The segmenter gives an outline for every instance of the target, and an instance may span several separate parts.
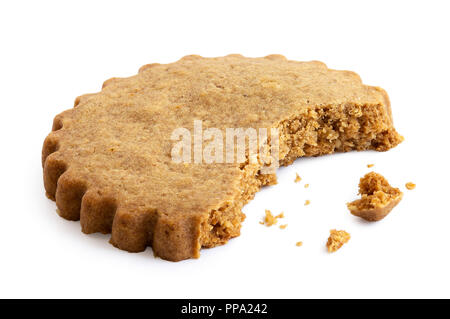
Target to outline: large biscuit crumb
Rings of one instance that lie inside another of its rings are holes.
[[[350,234],[343,230],[338,230],[332,229],[334,230],[330,230],[330,235],[326,244],[328,251],[328,252],[332,253],[336,251],[342,247],[342,246],[350,240]]]
[[[374,172],[370,172],[360,179],[359,188],[359,194],[361,194],[361,199],[356,200],[347,204],[348,208],[353,215],[357,216],[369,221],[378,221],[387,216],[390,212],[400,201],[402,199],[403,193],[397,188],[392,187],[382,175]]]

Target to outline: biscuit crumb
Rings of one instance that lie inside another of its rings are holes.
[[[408,190],[412,190],[415,189],[416,186],[417,185],[411,182],[409,182],[405,184],[405,186]]]
[[[306,200],[304,204],[306,206],[310,204],[310,200]]]
[[[299,173],[296,173],[296,177],[294,181],[296,183],[300,182],[301,181],[301,177],[297,174]]]
[[[303,245],[303,242],[302,241],[298,241],[296,244],[297,247],[299,247]]]
[[[339,249],[346,243],[350,240],[350,234],[343,230],[339,230],[334,229],[330,230],[330,235],[326,244],[329,253],[333,253]]]
[[[289,225],[285,224],[284,225],[280,225],[279,227],[280,229],[284,229]]]
[[[395,206],[399,203],[402,198],[403,194],[400,189],[392,187],[382,175],[374,172],[370,172],[360,179],[359,188],[359,194],[361,194],[361,198],[347,204],[348,208],[353,215],[360,217],[368,221],[378,221],[386,217]]]
[[[260,222],[260,224],[268,226],[268,227],[276,224],[279,218],[284,218],[284,214],[283,212],[276,216],[273,216],[270,210],[265,210],[265,217],[263,222]]]
[[[370,168],[374,166],[376,164],[367,164],[367,167]]]
[[[281,212],[279,215],[275,216],[275,218],[284,218],[284,212]]]
[[[305,184],[304,187],[307,188],[309,187],[309,184]]]

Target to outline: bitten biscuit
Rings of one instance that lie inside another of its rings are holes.
[[[174,144],[171,136],[175,129],[182,127],[192,133],[195,119],[203,121],[204,128],[216,128],[223,132],[228,128],[275,128],[279,130],[279,165],[289,165],[298,157],[320,155],[353,150],[371,150],[385,151],[397,145],[403,138],[394,130],[388,96],[382,88],[363,85],[358,75],[353,72],[330,70],[321,62],[302,62],[290,61],[278,54],[260,58],[247,58],[237,55],[215,58],[204,58],[197,56],[187,56],[174,63],[164,65],[150,64],[142,67],[137,75],[126,78],[114,78],[104,82],[101,92],[84,95],[76,99],[74,108],[65,111],[55,117],[52,131],[45,140],[42,153],[45,189],[49,197],[55,200],[60,216],[70,220],[80,220],[83,233],[111,233],[111,243],[118,248],[133,252],[143,251],[150,245],[155,255],[167,260],[176,261],[199,256],[201,248],[225,244],[229,239],[239,235],[241,224],[245,216],[240,210],[262,186],[276,183],[275,173],[263,174],[261,162],[225,163],[188,162],[179,163],[172,160],[171,154]]]

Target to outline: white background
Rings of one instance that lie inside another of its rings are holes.
[[[6,1],[0,3],[1,136],[0,297],[115,297],[180,298],[214,297],[232,298],[395,297],[450,297],[449,204],[449,73],[449,7],[447,1],[316,1],[306,4],[296,1],[227,1],[161,1],[157,4],[149,1]],[[277,52],[295,60],[321,60],[333,68],[359,72],[365,83],[384,87],[390,95],[396,128],[406,139],[400,146],[386,153],[366,152],[342,154],[310,159],[299,159],[291,167],[279,169],[279,184],[262,190],[244,210],[247,216],[241,235],[224,246],[203,251],[200,259],[174,263],[154,258],[150,249],[134,255],[117,249],[108,244],[109,236],[82,234],[78,222],[69,222],[57,216],[54,203],[44,196],[40,158],[42,143],[51,126],[54,115],[72,106],[74,98],[80,94],[98,91],[103,81],[111,77],[134,75],[143,64],[173,62],[185,55],[220,56],[230,53],[257,57]],[[403,202],[382,222],[367,223],[349,214],[344,203],[356,198],[358,180],[368,170],[367,163],[375,163],[374,170],[386,176],[391,183],[405,191]],[[326,252],[325,244],[330,228],[345,229],[353,235],[350,242],[333,255]],[[268,228],[259,224],[265,209],[271,209],[274,213],[285,212],[288,229]],[[411,180],[417,184],[416,190],[407,191],[403,185]],[[295,171],[303,178],[302,183],[294,184]],[[304,241],[303,247],[295,247],[295,241]],[[312,205],[302,205],[307,198]]]

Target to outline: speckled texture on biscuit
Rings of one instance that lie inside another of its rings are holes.
[[[384,152],[402,140],[393,127],[389,100],[385,91],[379,88],[363,85],[358,75],[352,72],[330,70],[321,62],[292,62],[277,54],[262,58],[247,58],[237,55],[216,58],[204,58],[197,56],[187,56],[172,64],[151,64],[142,67],[137,75],[126,78],[114,78],[105,82],[101,91],[76,98],[75,107],[55,116],[52,131],[45,140],[42,153],[45,189],[49,197],[56,200],[59,214],[68,220],[80,220],[83,233],[111,233],[111,243],[121,249],[134,252],[142,251],[151,245],[155,255],[165,259],[175,261],[199,256],[200,248],[220,245],[239,235],[241,223],[245,217],[241,209],[263,185],[276,183],[276,174],[260,175],[260,165],[255,163],[235,164],[176,164],[171,159],[171,133],[175,128],[184,127],[192,131],[194,120],[203,120],[203,128],[278,128],[280,132],[280,165],[288,165],[301,156],[315,156],[340,151],[375,149]]]

